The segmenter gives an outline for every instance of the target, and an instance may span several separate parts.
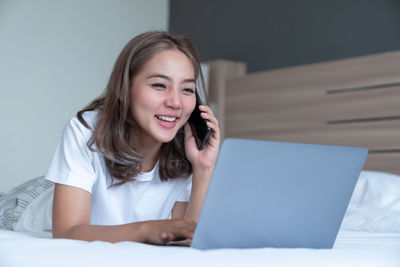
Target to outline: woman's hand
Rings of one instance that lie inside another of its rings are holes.
[[[186,123],[184,127],[185,139],[185,147],[186,155],[192,165],[194,172],[199,171],[203,171],[211,170],[214,168],[218,155],[220,143],[220,131],[217,119],[216,119],[209,106],[201,105],[200,104],[199,108],[201,112],[201,117],[207,120],[207,125],[211,130],[210,135],[206,144],[202,150],[198,150],[197,145],[196,147],[195,139],[191,130],[189,123]]]
[[[211,110],[208,106],[201,105],[199,108],[201,112],[201,117],[207,120],[207,125],[211,130],[209,138],[206,144],[202,150],[198,150],[190,125],[187,122],[184,127],[185,139],[185,150],[187,158],[191,162],[193,170],[191,195],[185,214],[185,218],[190,218],[197,222],[201,211],[204,200],[212,175],[219,152],[220,140],[220,131],[217,119],[216,119]]]
[[[189,219],[174,219],[170,220],[160,220],[146,221],[140,222],[140,230],[143,234],[143,238],[142,242],[147,243],[160,245],[164,245],[172,241],[185,241],[184,245],[186,244],[190,244],[191,239],[193,238],[193,234],[196,226],[195,222]]]

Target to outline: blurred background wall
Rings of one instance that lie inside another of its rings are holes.
[[[400,50],[400,0],[339,0],[335,1],[327,0],[229,0],[170,0],[170,14],[169,26],[171,31],[188,35],[195,43],[201,55],[201,60],[207,60],[221,58],[247,62],[248,72],[252,72],[363,55],[396,50]]]
[[[115,60],[123,46],[135,35],[148,30],[166,30],[168,24],[169,4],[167,0],[71,0],[67,1],[57,0],[0,0],[0,122],[1,126],[0,137],[1,152],[0,157],[0,191],[6,191],[26,180],[45,174],[56,146],[61,137],[63,127],[68,120],[91,100],[102,92],[105,87]]]

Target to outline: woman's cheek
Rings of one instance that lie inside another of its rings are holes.
[[[185,117],[182,123],[182,127],[187,121],[188,123],[188,121],[190,117],[190,113],[189,115]]]

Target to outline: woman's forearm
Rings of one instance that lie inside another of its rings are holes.
[[[213,168],[205,170],[194,170],[193,174],[191,195],[190,198],[185,215],[185,218],[189,218],[196,222],[198,221],[203,204],[208,188],[211,178],[212,178]]]
[[[76,225],[63,232],[53,231],[53,238],[65,238],[90,241],[99,240],[109,242],[132,241],[153,244],[163,245],[176,239],[192,239],[196,223],[187,219],[169,219],[167,220],[152,220],[112,226],[90,225]]]
[[[137,222],[128,224],[111,226],[95,225],[78,225],[74,226],[62,233],[53,233],[53,238],[64,238],[81,240],[90,241],[100,241],[113,242],[128,241],[145,242],[144,235],[143,226],[141,222]]]

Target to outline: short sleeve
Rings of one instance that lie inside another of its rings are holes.
[[[96,179],[95,171],[92,164],[93,158],[93,152],[88,148],[87,143],[92,134],[92,130],[88,129],[79,121],[77,117],[73,117],[67,124],[64,129],[62,138],[60,142],[57,146],[47,174],[45,178],[46,179],[56,183],[68,185],[83,189],[91,193],[93,184],[95,183]]]
[[[185,179],[184,185],[183,188],[178,196],[176,201],[179,202],[189,202],[191,193],[192,183],[192,176],[188,177],[190,178]]]

